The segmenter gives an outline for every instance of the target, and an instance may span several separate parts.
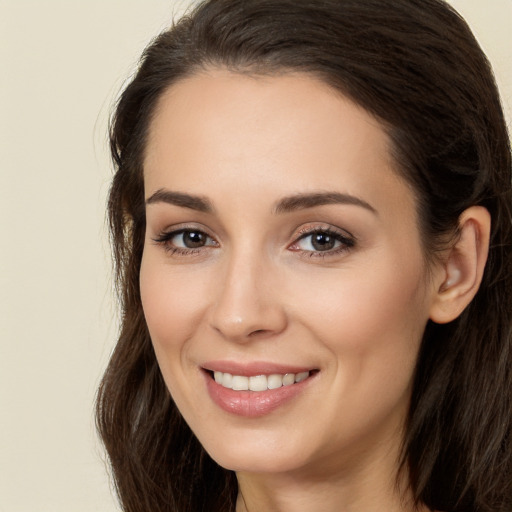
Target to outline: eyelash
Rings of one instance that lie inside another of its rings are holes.
[[[313,228],[305,228],[299,231],[298,235],[294,242],[289,246],[289,250],[300,253],[300,257],[318,257],[325,258],[335,256],[352,249],[356,243],[355,237],[347,232],[342,232],[329,227],[317,226]],[[166,252],[179,257],[196,255],[204,249],[208,247],[218,247],[218,243],[210,236],[205,232],[199,229],[191,228],[182,228],[161,233],[152,240],[158,245],[162,245]],[[298,248],[294,248],[299,242],[315,235],[325,235],[334,239],[335,243],[339,241],[339,247],[324,251],[306,250]],[[171,240],[175,237],[186,233],[193,233],[201,235],[214,242],[213,244],[203,245],[196,248],[189,248],[177,247],[170,244]]]
[[[155,238],[152,239],[157,244],[163,246],[164,250],[172,255],[183,256],[189,256],[197,254],[206,247],[216,246],[219,244],[209,245],[205,245],[195,248],[186,248],[173,246],[170,242],[175,237],[187,233],[194,233],[202,235],[208,239],[213,241],[214,239],[202,230],[193,228],[185,228],[187,227],[161,233]]]
[[[312,228],[305,228],[299,231],[299,235],[296,240],[292,243],[291,247],[296,246],[301,240],[318,235],[325,235],[334,239],[335,242],[339,242],[339,246],[330,250],[322,251],[295,249],[291,249],[300,253],[301,256],[311,258],[316,257],[325,258],[335,256],[350,250],[354,247],[356,242],[355,237],[347,232],[343,232],[336,230],[331,227],[316,227]]]

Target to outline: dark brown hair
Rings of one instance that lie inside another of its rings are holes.
[[[512,510],[512,467],[511,408],[512,268],[511,161],[510,144],[498,94],[489,64],[464,20],[442,0],[208,0],[157,38],[145,51],[137,73],[121,95],[111,123],[111,149],[116,170],[108,206],[118,288],[123,315],[119,339],[99,389],[96,421],[110,458],[117,490],[125,512],[166,512],[233,511],[237,492],[235,475],[212,462],[181,417],[161,378],[143,314],[139,290],[139,274],[145,229],[143,165],[146,136],[158,99],[171,84],[206,67],[223,67],[239,73],[270,74],[297,71],[313,74],[358,104],[380,120],[391,138],[397,170],[415,189],[426,256],[433,257],[443,236],[456,230],[460,214],[471,205],[484,205],[492,215],[490,251],[483,281],[475,298],[458,319],[446,325],[428,323],[419,355],[403,451],[403,467],[407,469],[416,501],[437,510],[452,511],[504,512]]]

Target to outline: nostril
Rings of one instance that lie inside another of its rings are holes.
[[[264,334],[269,332],[263,329],[259,329],[250,333],[249,336],[256,337],[256,336]]]

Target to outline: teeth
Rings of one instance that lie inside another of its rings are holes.
[[[249,388],[249,378],[245,376],[238,376],[236,375],[232,377],[232,389],[235,390],[248,390]],[[224,383],[224,378],[223,381]]]
[[[309,377],[309,371],[304,372],[298,373],[295,376],[295,382],[297,383],[302,381]]]
[[[283,386],[288,386],[294,384],[295,380],[295,374],[293,374],[287,373],[289,374],[285,374],[283,378]]]
[[[267,379],[268,383],[268,389],[276,389],[282,386],[283,382],[283,376],[278,374],[271,374],[273,375],[269,375]]]
[[[224,373],[222,377],[222,382],[221,382],[224,387],[232,388],[232,375],[228,373]]]
[[[264,375],[261,375],[257,376],[251,376],[249,379],[249,389],[252,391],[263,391],[268,389],[267,384],[267,377]]]
[[[256,391],[264,391],[268,389],[276,389],[285,386],[289,386],[303,381],[309,377],[310,371],[301,372],[296,374],[291,373],[283,374],[259,375],[250,377],[215,371],[214,376],[215,382],[226,388],[241,391],[247,390]]]

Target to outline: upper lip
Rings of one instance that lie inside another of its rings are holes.
[[[299,373],[309,371],[316,369],[310,366],[298,365],[292,365],[261,361],[247,362],[241,362],[225,360],[226,361],[217,360],[215,361],[209,361],[201,365],[203,369],[210,371],[217,371],[234,375],[246,376],[267,375],[276,374]]]

